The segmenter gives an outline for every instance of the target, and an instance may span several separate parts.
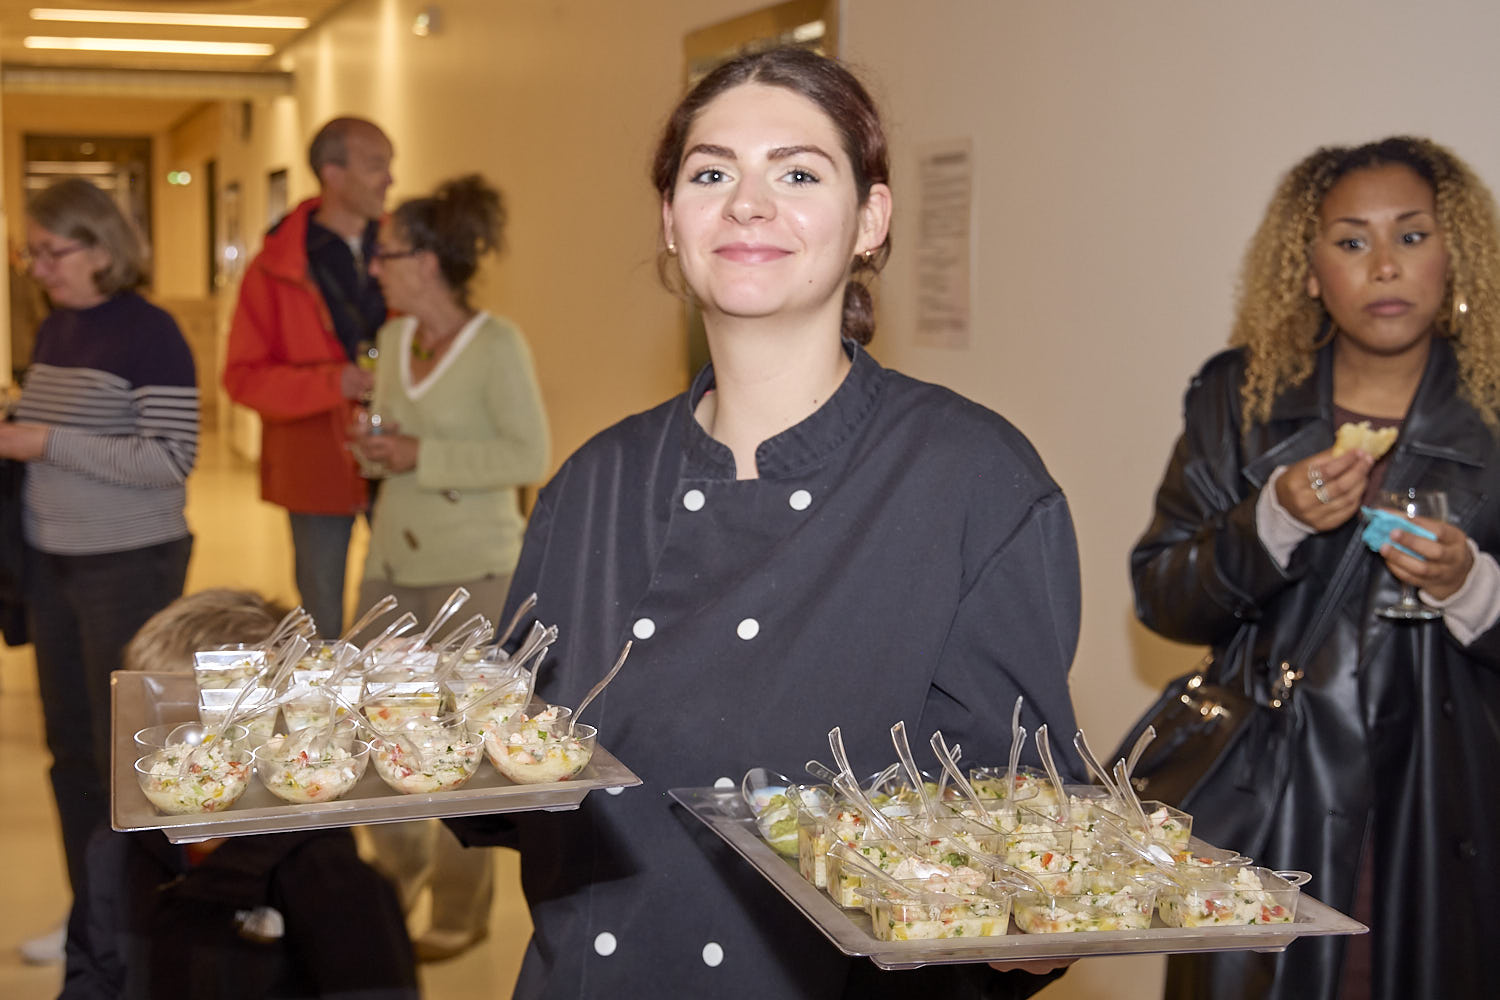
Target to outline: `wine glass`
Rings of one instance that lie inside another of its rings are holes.
[[[356,407],[352,422],[347,431],[350,441],[349,446],[359,467],[361,476],[367,479],[376,479],[383,478],[389,473],[383,462],[367,459],[362,453],[359,447],[360,440],[373,436],[378,436],[388,432],[383,415],[376,411]]]
[[[1441,521],[1449,520],[1449,508],[1447,495],[1444,491],[1409,488],[1399,491],[1381,493],[1382,504],[1411,518],[1419,516]],[[1401,582],[1401,599],[1394,604],[1377,610],[1377,614],[1385,618],[1400,621],[1425,621],[1441,618],[1442,612],[1422,604],[1413,585]]]
[[[358,368],[373,375],[378,365],[379,351],[375,342],[370,340],[360,340],[357,345],[354,362]],[[367,406],[372,402],[374,393],[372,389],[364,392],[359,401],[363,405]]]

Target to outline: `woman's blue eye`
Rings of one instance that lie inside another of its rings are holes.
[[[690,182],[697,184],[709,184],[722,182],[726,176],[724,172],[717,168],[704,168],[691,176]]]
[[[1365,242],[1362,238],[1352,237],[1348,237],[1336,241],[1336,245],[1342,248],[1350,250],[1359,250],[1365,248]]]
[[[1425,232],[1417,231],[1402,234],[1402,241],[1407,244],[1411,245],[1415,245],[1424,241],[1429,234]]]
[[[787,173],[786,178],[794,184],[807,184],[818,183],[818,177],[809,171],[801,168],[794,168]]]

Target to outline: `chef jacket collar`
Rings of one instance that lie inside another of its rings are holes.
[[[877,402],[883,388],[883,368],[854,342],[845,338],[843,345],[852,362],[851,370],[829,400],[803,421],[760,444],[755,452],[759,478],[791,478],[803,474],[826,459],[846,443],[866,421]],[[693,477],[734,479],[737,472],[731,450],[707,434],[692,415],[705,393],[716,385],[711,363],[696,376],[688,392],[683,417],[686,424],[686,474]]]

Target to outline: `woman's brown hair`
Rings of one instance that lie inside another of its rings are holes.
[[[713,69],[685,96],[670,116],[658,142],[651,170],[653,185],[664,201],[671,202],[690,129],[698,114],[719,95],[740,85],[753,83],[786,89],[812,101],[830,118],[852,165],[858,203],[863,206],[873,185],[889,183],[888,145],[875,103],[858,79],[840,63],[802,48],[785,46],[742,55]],[[851,266],[851,280],[845,284],[842,335],[864,345],[871,341],[875,327],[873,301],[864,281],[880,271],[889,256],[891,243],[889,235],[883,244],[867,256],[856,257]],[[665,255],[659,258],[659,270],[666,276]]]

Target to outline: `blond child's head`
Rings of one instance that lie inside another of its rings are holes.
[[[288,611],[253,592],[226,588],[214,588],[183,596],[149,619],[126,646],[123,663],[125,669],[136,671],[190,672],[194,666],[193,655],[196,651],[240,643],[255,644],[267,638]]]

